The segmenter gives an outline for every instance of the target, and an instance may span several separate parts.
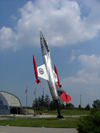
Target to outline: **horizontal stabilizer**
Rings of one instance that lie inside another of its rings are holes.
[[[61,99],[67,103],[71,101],[71,96],[65,93],[64,93],[60,95]]]

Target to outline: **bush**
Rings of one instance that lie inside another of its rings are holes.
[[[90,114],[88,116],[84,116],[80,118],[79,117],[78,125],[78,129],[77,127],[78,133],[100,133],[100,112],[95,110],[96,109],[92,109]]]

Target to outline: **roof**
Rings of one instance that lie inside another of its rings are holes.
[[[0,93],[0,115],[9,115],[10,113],[10,111],[8,103],[5,97]]]
[[[12,94],[8,92],[2,91],[0,91],[0,92],[6,99],[10,107],[21,107],[21,103],[18,97],[13,94]]]

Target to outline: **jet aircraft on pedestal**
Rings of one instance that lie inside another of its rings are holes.
[[[64,100],[67,104],[70,100],[71,102],[71,96],[68,95],[68,93],[67,95],[65,91],[61,89],[62,85],[60,83],[59,77],[56,65],[54,65],[54,70],[52,69],[52,65],[50,55],[50,51],[49,46],[40,29],[40,42],[42,54],[44,64],[38,67],[37,66],[35,57],[33,54],[33,58],[34,70],[37,84],[42,82],[37,78],[39,77],[44,79],[47,80],[50,92],[51,92],[51,95],[53,99],[56,103],[58,114],[57,118],[61,119],[64,118],[61,114],[59,105],[59,101],[61,104]]]

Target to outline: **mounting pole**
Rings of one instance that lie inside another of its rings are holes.
[[[58,101],[59,100],[55,100],[57,108],[58,114],[57,119],[64,119],[64,118],[61,114],[60,107]]]

